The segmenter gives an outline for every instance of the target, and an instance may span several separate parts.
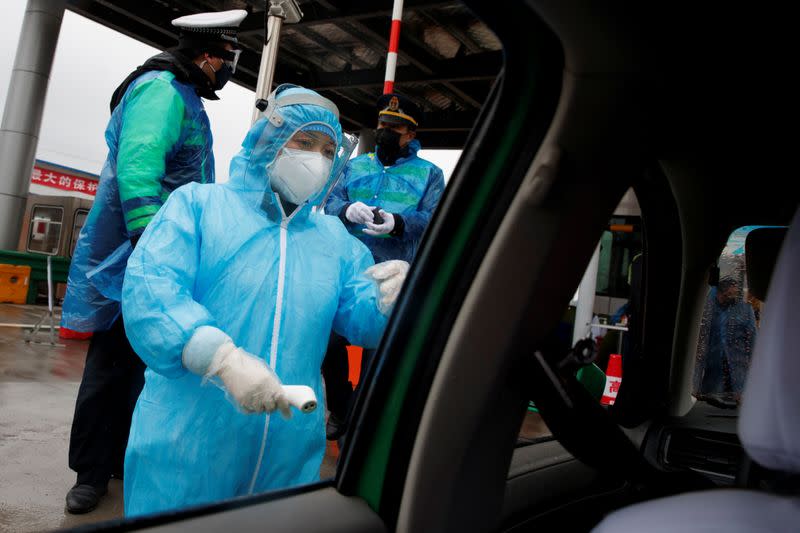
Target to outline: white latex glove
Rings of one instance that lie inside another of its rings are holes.
[[[372,219],[366,224],[366,228],[362,230],[365,233],[372,236],[384,235],[390,233],[394,228],[395,224],[395,220],[393,215],[381,209],[379,212],[384,222],[381,224],[376,224],[372,223]]]
[[[372,208],[361,202],[355,202],[349,205],[345,213],[345,216],[350,222],[363,225],[372,222],[374,218]]]
[[[218,376],[222,381],[225,388],[246,413],[272,412],[278,409],[287,418],[291,416],[288,400],[278,377],[272,369],[263,361],[231,343],[227,342],[218,348],[209,367],[207,377]]]
[[[378,303],[379,310],[385,315],[388,315],[392,308],[395,302],[406,277],[409,267],[409,263],[401,260],[390,260],[372,266],[365,271],[365,275],[375,280],[379,286],[380,296]]]

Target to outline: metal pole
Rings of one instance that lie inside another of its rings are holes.
[[[52,266],[51,268],[52,260],[52,256],[48,255],[47,258],[47,267],[48,301],[48,308],[51,313],[53,310],[53,306],[52,283]]]
[[[0,249],[16,249],[28,194],[30,178],[33,167],[49,78],[65,8],[66,0],[29,0],[24,17],[0,130],[0,160],[4,168],[0,176]]]
[[[399,42],[403,5],[403,0],[394,0],[389,45],[387,57],[385,79],[383,94],[388,94],[393,92],[395,73],[397,62],[397,54],[399,47]]]
[[[596,288],[599,263],[600,244],[598,244],[587,268],[580,284],[574,324],[572,345],[574,346],[576,342],[589,336],[590,328],[590,324],[592,319]]]
[[[42,314],[38,320],[34,325],[32,330],[24,335],[24,343],[44,344],[36,340],[39,332],[44,325],[44,321],[49,317],[50,324],[49,329],[50,345],[55,346],[64,346],[55,342],[55,331],[56,327],[54,321],[53,296],[52,271],[52,256],[47,255],[47,277],[48,311]]]
[[[54,334],[55,329],[54,326],[53,294],[52,273],[52,256],[48,255],[47,258],[47,278],[48,300],[48,307],[50,323],[50,343],[55,345]]]
[[[272,84],[278,49],[281,28],[286,15],[283,5],[282,0],[270,0],[270,6],[266,26],[266,30],[265,43],[262,52],[258,80],[255,95],[256,101],[267,98],[272,89]],[[262,112],[256,108],[253,113],[251,121],[251,125],[257,121]]]

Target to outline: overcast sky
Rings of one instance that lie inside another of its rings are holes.
[[[107,153],[103,134],[109,117],[109,99],[115,88],[130,72],[158,50],[66,10],[64,17],[48,89],[36,158],[99,175]],[[226,181],[228,164],[239,148],[249,126],[254,93],[230,82],[219,94],[222,100],[204,102],[212,127],[218,181]],[[0,117],[3,111],[27,0],[0,0]],[[447,150],[424,150],[419,154],[442,167],[448,178],[459,152]]]

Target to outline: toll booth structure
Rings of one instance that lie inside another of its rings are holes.
[[[65,292],[70,261],[79,235],[92,205],[100,178],[93,174],[41,160],[36,160],[30,179],[30,191],[26,203],[16,250],[0,250],[0,266],[30,267],[30,279],[24,303],[33,304],[47,297],[47,256],[51,256],[53,281],[57,300],[62,299]],[[23,303],[16,298],[13,303]]]

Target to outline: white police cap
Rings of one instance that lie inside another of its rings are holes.
[[[205,38],[214,37],[218,37],[225,40],[235,40],[239,26],[242,21],[247,15],[247,11],[239,9],[225,11],[201,13],[179,17],[172,21],[172,25],[179,28],[184,35],[194,35],[201,36]]]

